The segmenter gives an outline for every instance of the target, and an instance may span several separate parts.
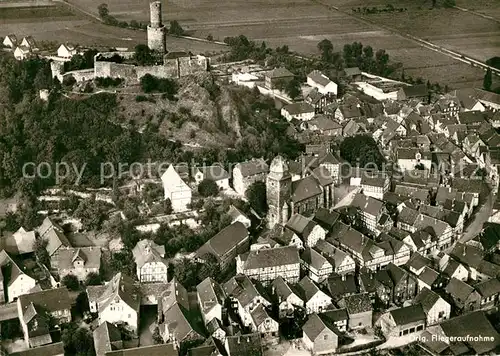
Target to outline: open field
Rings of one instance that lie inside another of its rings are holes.
[[[500,2],[497,0],[455,0],[458,7],[466,8],[483,14],[488,15],[500,20]]]
[[[216,39],[243,34],[253,40],[264,41],[273,47],[287,45],[293,50],[307,55],[318,54],[317,43],[325,38],[330,39],[338,51],[346,43],[359,41],[376,49],[386,49],[393,60],[403,62],[407,75],[419,76],[454,87],[470,86],[482,81],[483,74],[481,70],[456,61],[446,56],[421,47],[412,41],[339,12],[329,11],[323,6],[310,0],[253,0],[223,0],[216,2],[209,0],[172,0],[165,3],[163,11],[164,23],[176,18],[187,31],[204,39],[209,33]],[[36,39],[75,42],[86,45],[118,46],[130,48],[147,40],[145,32],[135,31],[111,27],[96,23],[87,17],[81,17],[79,13],[70,18],[62,17],[47,21],[41,17],[37,23],[33,18],[1,21],[0,34],[15,33],[22,36],[28,34],[34,35]],[[496,29],[490,27],[490,21],[458,10],[450,10],[456,12],[456,21],[463,21],[466,16],[473,16],[477,22],[469,31],[464,24],[458,29],[477,34],[475,39],[469,43],[458,31],[429,31],[425,36],[430,40],[460,51],[465,44],[469,45],[467,53],[481,59],[490,57],[499,39]],[[149,0],[107,0],[111,15],[123,20],[148,21]],[[196,42],[175,38],[168,38],[168,47],[173,50],[190,50],[194,52],[220,51],[225,48],[211,43]],[[364,3],[373,6],[384,6],[388,4],[382,0],[325,0],[336,6],[341,5],[347,9]],[[103,0],[68,0],[72,4],[97,15],[97,7]],[[399,0],[394,6],[410,6],[415,0]],[[409,23],[407,28],[418,33],[419,26]],[[397,21],[408,22],[403,18],[397,17]],[[410,16],[405,12],[399,16]],[[377,18],[385,15],[371,15]],[[436,26],[431,23],[425,26]]]
[[[365,18],[378,24],[387,26],[405,33],[413,35],[450,49],[456,50],[479,60],[485,61],[493,56],[498,54],[500,46],[500,24],[494,21],[470,13],[455,9],[429,9],[425,8],[420,10],[412,10],[400,13],[383,13],[366,15]],[[334,3],[336,0],[329,0],[329,3]]]
[[[73,17],[74,15],[68,8],[61,6],[42,6],[38,7],[14,7],[4,8],[0,7],[0,20],[10,20],[14,19],[19,20],[33,20],[38,21],[39,18],[47,17],[48,14],[51,19],[69,17]]]
[[[78,13],[70,11],[68,7],[61,5],[51,7],[45,11],[40,8],[24,8],[15,16],[11,16],[10,12],[21,10],[0,8],[0,37],[11,33],[21,37],[31,35],[38,41],[48,41],[65,42],[88,46],[102,46],[131,48],[140,43],[146,43],[146,32],[131,30],[108,26],[95,21]],[[176,51],[191,51],[195,53],[218,52],[227,48],[216,44],[186,40],[187,39],[169,37],[167,41],[169,48]],[[9,16],[3,17],[8,12]]]

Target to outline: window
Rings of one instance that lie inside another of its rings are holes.
[[[324,340],[328,340],[328,335],[324,335]]]

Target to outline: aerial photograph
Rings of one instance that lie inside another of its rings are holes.
[[[500,355],[500,0],[0,0],[0,356],[439,356]]]

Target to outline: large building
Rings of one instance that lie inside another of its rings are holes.
[[[268,225],[270,229],[277,225],[285,225],[290,217],[294,214],[313,213],[320,208],[330,208],[333,204],[334,181],[327,169],[319,171],[314,170],[313,174],[301,179],[293,181],[287,162],[281,156],[277,156],[273,160],[270,167],[270,171],[266,179],[266,185],[268,209]]]

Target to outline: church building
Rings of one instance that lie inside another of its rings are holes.
[[[283,157],[278,156],[273,159],[270,167],[270,171],[266,179],[266,185],[268,209],[268,227],[273,228],[276,224],[285,225],[290,217],[294,214],[302,214],[304,215],[313,214],[320,208],[329,208],[333,206],[334,196],[334,185],[333,178],[328,174],[327,170],[313,170],[310,175],[296,181],[292,181],[292,176],[290,173],[288,164]]]

